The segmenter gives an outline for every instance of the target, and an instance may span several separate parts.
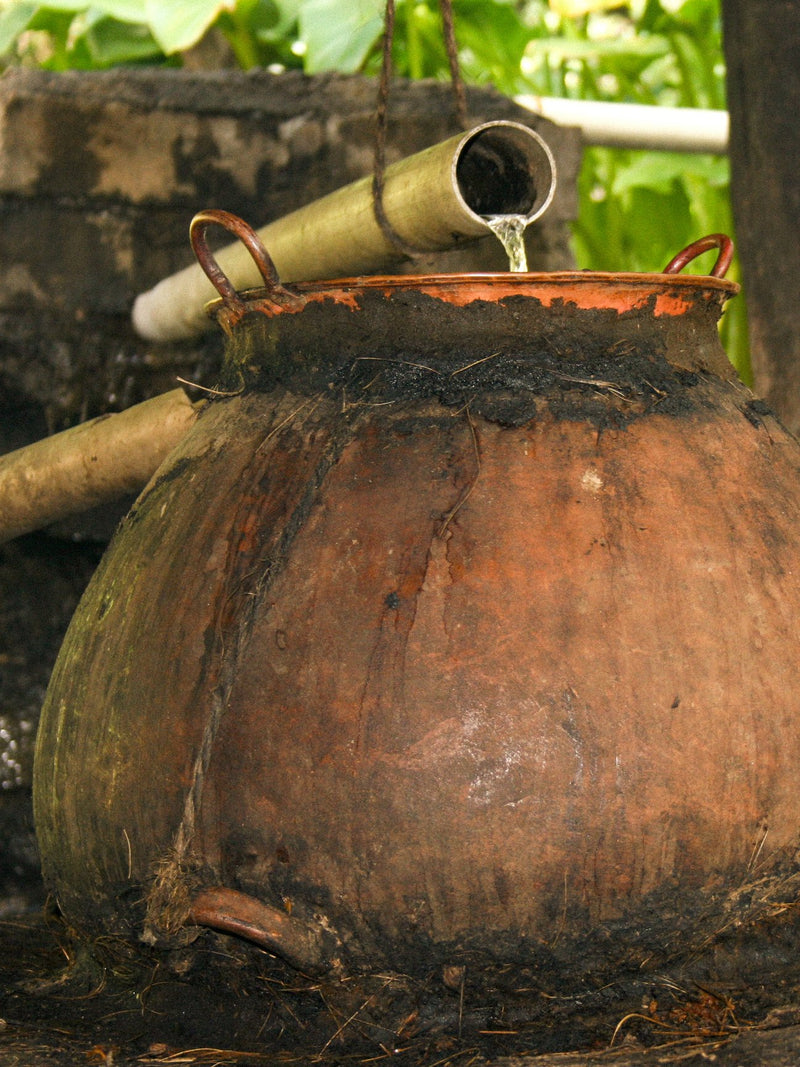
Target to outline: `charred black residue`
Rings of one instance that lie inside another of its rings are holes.
[[[764,417],[775,417],[773,410],[765,401],[755,398],[746,402],[741,409],[742,413],[745,417],[756,429],[760,429],[764,428]]]
[[[652,305],[621,314],[613,309],[584,309],[556,300],[547,307],[529,296],[510,296],[498,301],[476,300],[461,307],[414,290],[385,293],[368,289],[347,305],[328,300],[307,305],[301,313],[272,316],[248,314],[233,331],[226,364],[228,382],[265,392],[281,386],[297,394],[337,396],[344,411],[368,405],[432,399],[449,408],[463,408],[501,425],[518,426],[531,421],[545,405],[557,419],[590,421],[599,426],[622,426],[655,410],[671,415],[688,414],[704,403],[700,385],[707,375],[692,368],[719,363],[719,347],[714,318],[704,307],[685,316],[654,316]]]

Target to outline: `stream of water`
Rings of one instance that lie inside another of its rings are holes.
[[[488,226],[501,242],[509,258],[509,271],[514,272],[524,272],[528,271],[524,240],[524,234],[529,220],[525,215],[515,214],[505,214],[501,215],[484,216]]]

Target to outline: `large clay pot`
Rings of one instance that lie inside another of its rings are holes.
[[[73,621],[52,678],[37,744],[35,807],[45,877],[68,920],[78,929],[169,942],[201,924],[245,935],[306,969],[420,964],[472,954],[517,961],[590,941],[634,965],[703,917],[714,928],[735,890],[770,857],[794,848],[800,817],[800,698],[796,620],[800,611],[800,450],[794,440],[736,379],[719,344],[716,320],[736,286],[718,277],[676,273],[698,251],[727,239],[699,241],[662,274],[542,274],[372,278],[281,288],[251,233],[222,213],[205,213],[194,223],[195,248],[224,297],[215,311],[230,339],[221,390],[124,519]],[[267,289],[236,295],[216,268],[203,236],[210,221],[220,221],[249,242]]]

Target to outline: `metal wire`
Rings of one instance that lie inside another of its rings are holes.
[[[392,49],[395,25],[395,0],[387,0],[385,12],[382,45],[382,60],[376,114],[376,130],[372,184],[372,194],[374,214],[383,233],[400,254],[412,258],[420,254],[422,250],[405,241],[391,224],[386,215],[383,199],[390,87],[392,76]],[[443,35],[449,63],[454,100],[456,120],[462,129],[466,129],[468,124],[466,93],[459,66],[457,42],[455,35],[452,0],[439,0],[442,19]]]

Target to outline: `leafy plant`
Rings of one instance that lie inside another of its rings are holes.
[[[668,106],[722,108],[725,98],[719,0],[453,0],[462,74],[470,84],[492,84],[509,96],[521,93]],[[310,73],[328,70],[377,72],[385,0],[90,0],[48,0],[42,4],[21,0],[0,0],[0,55],[54,69],[107,67],[122,63],[180,63],[182,55],[212,30],[224,37],[239,66],[299,67]],[[713,156],[591,148],[586,150],[580,181],[580,213],[572,231],[576,260],[582,267],[603,270],[659,271],[679,249],[705,233],[732,230],[727,159]],[[449,78],[437,0],[398,0],[393,59],[398,76]],[[743,302],[732,303],[723,324],[725,347],[744,379],[750,379]]]
[[[522,62],[530,93],[586,99],[680,107],[725,108],[725,79],[718,0],[651,0],[623,5],[587,0],[553,0],[542,12]],[[594,147],[586,150],[580,179],[580,212],[572,230],[577,262],[597,270],[659,271],[677,251],[706,232],[733,232],[728,159],[713,155],[625,150]],[[744,380],[751,381],[744,300],[731,303],[721,326],[726,351]],[[740,279],[740,265],[735,260],[728,277]]]

